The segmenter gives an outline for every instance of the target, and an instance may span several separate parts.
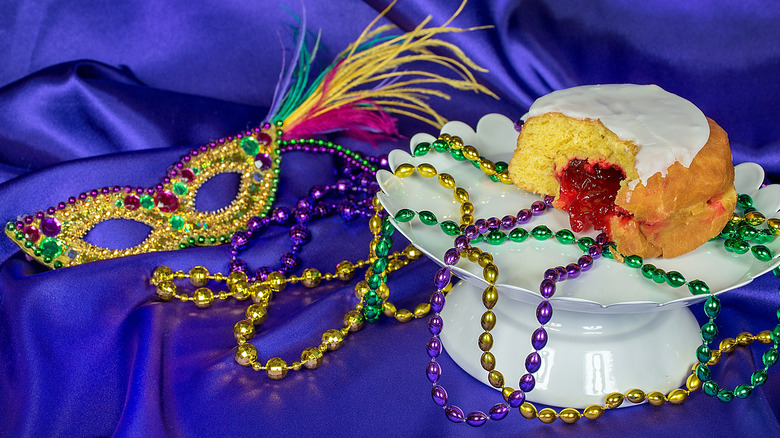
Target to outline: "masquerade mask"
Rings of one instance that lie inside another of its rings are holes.
[[[432,96],[448,98],[447,94],[426,87],[430,84],[444,84],[457,89],[493,94],[475,81],[471,70],[485,71],[465,56],[456,46],[436,38],[438,34],[474,30],[447,27],[462,9],[464,4],[441,27],[425,28],[430,16],[411,32],[394,36],[385,33],[394,26],[373,26],[391,7],[391,3],[333,63],[316,76],[309,70],[317,49],[317,42],[310,50],[306,44],[306,23],[304,18],[297,32],[296,51],[290,67],[280,77],[266,122],[259,127],[200,146],[171,166],[158,185],[149,188],[117,187],[96,189],[73,197],[45,210],[7,223],[4,231],[26,254],[49,267],[57,268],[141,253],[179,249],[193,245],[213,245],[225,243],[235,231],[245,228],[247,218],[266,215],[274,200],[281,157],[279,146],[282,142],[303,139],[314,135],[340,131],[366,141],[397,135],[396,124],[390,113],[406,115],[439,127],[446,122],[425,101]],[[97,246],[84,240],[84,236],[97,225],[109,219],[123,219],[147,224],[152,229],[142,242],[127,249],[110,249]],[[240,174],[239,192],[229,205],[216,211],[197,211],[194,201],[199,188],[211,178],[224,173]],[[443,66],[454,74],[455,78],[419,70],[402,71],[401,65],[421,61]],[[450,56],[435,54],[432,49],[449,51]]]

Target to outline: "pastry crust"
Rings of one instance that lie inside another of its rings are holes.
[[[521,189],[558,198],[560,187],[559,179],[564,167],[573,159],[586,160],[593,164],[616,165],[624,171],[626,177],[621,183],[615,201],[617,213],[610,218],[606,231],[622,255],[636,254],[645,257],[675,257],[693,250],[718,234],[729,220],[736,204],[737,195],[733,185],[734,171],[728,139],[725,131],[712,120],[707,118],[710,130],[709,139],[687,167],[676,161],[664,172],[654,173],[644,185],[639,179],[635,166],[635,158],[639,147],[631,142],[622,140],[598,120],[570,118],[559,113],[549,113],[527,119],[518,138],[517,148],[509,165],[510,179]],[[557,208],[561,208],[560,202],[553,202]]]

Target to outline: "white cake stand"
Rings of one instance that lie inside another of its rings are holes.
[[[555,296],[550,300],[554,310],[552,319],[546,326],[550,340],[541,352],[542,366],[535,374],[536,387],[526,395],[528,400],[554,406],[584,407],[604,401],[604,396],[615,391],[624,393],[635,388],[666,393],[684,383],[701,342],[698,324],[688,307],[707,298],[690,294],[686,287],[674,288],[645,279],[638,270],[603,257],[579,278],[558,283]],[[501,245],[477,244],[482,250],[491,253],[500,272],[496,327],[492,330],[497,369],[502,372],[509,386],[518,387],[517,381],[525,372],[525,358],[532,350],[529,336],[539,326],[534,313],[540,300],[539,285],[547,268],[576,262],[582,253],[576,245],[561,245],[553,238],[543,242],[530,238],[523,243],[507,242]],[[487,384],[487,374],[480,365],[477,338],[482,332],[479,320],[485,310],[480,297],[487,283],[482,279],[482,267],[462,259],[451,271],[463,280],[452,289],[442,315],[444,327],[441,337],[446,351],[462,369]],[[468,162],[457,162],[446,154],[432,151],[423,157],[414,157],[397,149],[388,156],[392,170],[402,163],[430,163],[440,172],[449,173],[471,196],[476,218],[501,217],[527,207],[539,197],[505,184],[492,182]],[[763,263],[749,253],[740,256],[726,252],[720,242],[714,241],[678,258],[645,260],[666,271],[677,270],[688,280],[705,280],[715,295],[740,286],[780,265],[780,257]],[[451,191],[441,187],[435,179],[416,174],[402,179],[382,170],[376,175],[381,188],[380,201],[391,216],[403,208],[434,213],[439,221],[459,221],[460,213]],[[511,119],[492,113],[480,119],[476,132],[462,122],[449,122],[441,131],[458,136],[492,160],[509,161],[517,138]],[[759,188],[765,175],[759,165],[748,163],[737,166],[735,184],[738,192],[751,195],[758,210],[772,218],[780,208],[780,185]],[[453,244],[453,238],[442,233],[438,226],[426,226],[416,220],[395,224],[397,229],[431,259],[443,266],[442,256]],[[522,226],[528,231],[542,223],[554,231],[569,227],[566,213],[550,210]],[[419,142],[436,140],[426,133],[411,137],[412,151]],[[780,240],[767,244],[774,254],[780,254]]]

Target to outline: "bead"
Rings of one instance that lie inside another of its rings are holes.
[[[358,331],[363,328],[364,322],[363,316],[356,310],[352,310],[347,312],[344,316],[343,321],[343,325],[348,331],[353,332]]]
[[[488,311],[484,312],[481,318],[481,325],[484,330],[488,331],[494,328],[496,323],[496,319],[495,315],[492,311],[488,310]]]
[[[491,285],[486,288],[483,293],[482,298],[483,305],[488,309],[492,309],[497,304],[498,296],[498,292],[496,288]]]
[[[338,330],[334,329],[330,329],[325,332],[322,337],[322,342],[330,352],[339,349],[343,345],[344,335]]]
[[[519,380],[519,385],[521,390],[526,393],[532,391],[535,386],[535,379],[532,374],[526,372]]]
[[[382,303],[382,310],[385,315],[389,317],[393,317],[397,314],[397,310],[394,304],[390,302],[386,301]]]
[[[720,390],[716,382],[712,381],[702,382],[702,391],[707,395],[711,397],[713,397],[717,396],[717,395]]]
[[[498,421],[504,419],[508,415],[510,408],[507,404],[499,403],[490,408],[489,415],[491,420]]]
[[[567,278],[572,279],[579,277],[579,276],[581,272],[580,266],[577,264],[569,264],[566,266],[567,274]]]
[[[632,403],[637,404],[644,402],[646,398],[646,394],[640,389],[632,389],[625,394],[625,399]]]
[[[452,405],[445,407],[444,411],[447,418],[454,423],[460,423],[464,421],[465,417],[464,413],[459,407]]]
[[[761,343],[764,344],[768,344],[772,343],[771,336],[771,332],[767,330],[766,330],[759,332],[756,336],[756,340]]]
[[[251,289],[246,281],[242,281],[234,283],[229,288],[233,294],[234,298],[240,301],[247,299],[251,294]]]
[[[305,368],[310,369],[315,369],[319,367],[322,363],[323,359],[323,353],[317,348],[308,348],[302,352],[300,361]]]
[[[413,155],[417,157],[426,155],[430,150],[431,148],[431,144],[427,142],[421,142],[414,147]]]
[[[736,338],[737,343],[741,346],[747,346],[753,343],[754,342],[754,338],[750,333],[744,332],[739,334]]]
[[[527,402],[522,404],[519,408],[521,414],[524,418],[529,419],[533,419],[537,417],[537,412],[536,407],[532,404]]]
[[[640,256],[636,255],[630,255],[626,257],[625,256],[625,261],[624,261],[626,265],[632,268],[637,268],[641,267],[643,263],[643,259]]]
[[[451,236],[455,236],[459,234],[459,228],[457,223],[453,221],[449,220],[448,221],[444,221],[440,223],[440,227],[443,232],[447,235]]]
[[[414,166],[408,163],[403,163],[396,168],[394,172],[395,176],[401,178],[409,176],[414,172],[415,168]]]
[[[738,206],[744,209],[744,208],[751,207],[753,206],[753,202],[751,197],[747,194],[743,194],[738,196],[737,200]]]
[[[214,297],[213,293],[210,289],[206,288],[198,288],[193,294],[193,301],[197,307],[202,308],[207,308],[212,304]]]
[[[717,397],[720,401],[725,402],[729,402],[734,398],[734,394],[732,391],[725,389],[720,389],[718,392]]]
[[[478,160],[479,156],[477,149],[470,145],[467,145],[462,148],[462,152],[464,156],[467,160],[472,161]]]
[[[707,342],[711,342],[713,340],[717,337],[718,331],[717,326],[711,321],[704,324],[701,329],[700,332],[703,340]]]
[[[249,343],[245,343],[238,346],[236,350],[235,357],[236,362],[243,366],[248,366],[252,364],[257,359],[258,355],[257,350],[255,346]]]
[[[517,218],[517,223],[523,224],[528,222],[531,218],[533,216],[531,211],[528,209],[523,209],[519,211],[518,212],[516,216]]]
[[[483,268],[483,277],[486,281],[492,285],[497,281],[499,273],[497,266],[492,263]]]
[[[777,325],[771,330],[770,335],[771,340],[776,344],[780,343],[780,325]]]
[[[438,385],[434,385],[432,388],[431,395],[434,402],[439,406],[443,407],[447,404],[448,396],[446,390],[442,387]]]
[[[767,220],[767,224],[768,228],[772,233],[776,235],[780,234],[780,219],[774,218],[772,218]]]
[[[590,420],[594,420],[599,419],[603,415],[605,410],[602,406],[593,404],[589,406],[584,409],[582,415],[586,418]]]
[[[274,292],[279,292],[285,288],[286,284],[286,280],[283,274],[276,272],[271,272],[268,276],[267,280],[268,284]]]
[[[243,342],[252,338],[255,334],[254,325],[251,320],[242,320],[237,322],[234,326],[233,333],[237,341]]]
[[[433,213],[429,211],[421,211],[417,214],[421,222],[426,225],[433,225],[437,224],[437,219],[434,213]]]
[[[719,349],[724,353],[729,353],[733,352],[736,348],[737,344],[738,346],[736,339],[730,338],[726,338],[721,341],[719,345]]]
[[[536,314],[537,320],[541,325],[547,324],[550,320],[553,314],[553,308],[549,301],[544,300],[537,307]]]
[[[504,378],[503,374],[495,370],[493,370],[488,373],[488,383],[495,388],[500,388],[504,386]]]
[[[752,211],[744,214],[744,219],[749,225],[754,226],[758,226],[762,224],[766,221],[766,217],[761,213],[757,211]]]
[[[703,382],[694,374],[690,374],[686,380],[686,387],[690,392],[695,391],[699,389],[702,385]]]
[[[486,235],[485,240],[488,244],[495,245],[499,245],[505,242],[508,236],[503,232],[499,230],[496,230],[489,232],[487,236]]]
[[[760,369],[752,373],[750,380],[751,385],[756,386],[760,386],[762,385],[766,382],[767,378],[767,372],[766,370],[762,370]]]
[[[469,413],[466,417],[466,423],[474,427],[478,427],[483,425],[487,422],[488,418],[486,414],[480,411],[474,411]]]
[[[546,330],[542,327],[536,329],[533,333],[531,337],[531,344],[535,350],[541,350],[547,345],[548,338]]]
[[[606,396],[605,400],[605,404],[607,408],[613,409],[619,407],[622,403],[624,399],[623,393],[615,392]]]
[[[697,295],[706,294],[710,293],[710,289],[708,285],[704,282],[700,280],[694,280],[690,282],[689,281],[688,286],[689,290],[692,294]]]
[[[541,365],[541,357],[538,352],[534,351],[527,356],[525,360],[525,367],[528,373],[535,373],[540,369]]]
[[[430,304],[426,303],[421,303],[416,306],[412,312],[414,316],[414,317],[418,319],[423,317],[429,313],[431,309],[431,308]]]
[[[652,405],[657,407],[661,406],[665,404],[667,400],[664,394],[657,391],[654,391],[647,394],[648,403]]]
[[[433,292],[429,300],[432,311],[436,313],[440,313],[443,310],[445,303],[444,295],[440,291]]]
[[[481,334],[478,339],[478,344],[479,348],[483,351],[488,351],[492,348],[493,344],[493,337],[491,333],[486,331]]]
[[[167,301],[171,300],[174,296],[177,290],[176,286],[172,282],[168,281],[164,281],[157,284],[156,289],[157,296],[163,301]]]
[[[710,359],[712,354],[710,348],[706,345],[702,344],[704,345],[699,346],[696,351],[697,360],[701,363],[705,364],[709,362]]]
[[[525,401],[526,397],[525,393],[521,390],[512,390],[505,398],[511,407],[515,408],[523,405]]]
[[[495,368],[496,362],[495,356],[491,352],[487,351],[482,353],[480,357],[480,364],[485,371],[491,371]]]
[[[514,242],[518,242],[519,243],[524,241],[528,238],[529,234],[527,231],[521,228],[516,228],[509,232],[508,238]]]
[[[752,392],[752,388],[748,385],[739,385],[734,389],[733,393],[735,397],[742,399],[744,399],[750,396]]]
[[[777,362],[778,358],[778,352],[776,348],[768,350],[762,355],[762,360],[763,364],[767,367],[771,367]]]
[[[655,269],[656,271],[655,265],[649,263],[647,264],[642,266],[639,270],[642,274],[642,276],[650,280],[652,280],[655,275]]]
[[[546,424],[549,424],[553,422],[558,418],[558,414],[554,410],[550,408],[545,408],[538,412],[537,417],[540,421]]]
[[[434,361],[430,361],[426,367],[426,375],[429,381],[433,383],[437,382],[441,375],[441,368],[439,364]]]
[[[344,281],[348,281],[352,279],[355,273],[355,269],[352,263],[346,260],[337,264],[336,269],[336,276],[339,280]]]
[[[286,362],[280,358],[272,358],[267,361],[266,366],[266,375],[273,380],[280,380],[286,376],[288,369]]]
[[[317,270],[313,268],[309,268],[304,271],[302,277],[302,283],[305,287],[309,288],[313,288],[319,285],[322,277],[321,273]]]
[[[273,291],[268,284],[255,282],[250,286],[250,290],[251,296],[253,302],[259,304],[264,304],[268,302],[272,297]]]
[[[695,374],[697,378],[703,382],[709,381],[711,378],[711,372],[709,369],[707,365],[703,364],[700,363],[695,369]]]
[[[580,267],[581,272],[582,271],[587,271],[592,267],[593,263],[594,260],[592,256],[588,255],[584,255],[579,258],[577,263]]]
[[[431,165],[427,163],[425,163],[418,165],[417,168],[418,173],[424,177],[429,178],[437,175],[437,170]]]
[[[441,342],[438,337],[433,337],[427,343],[426,347],[429,357],[433,358],[437,357],[441,354],[442,348]]]
[[[570,408],[566,408],[561,410],[558,416],[563,422],[569,424],[573,424],[577,422],[581,418],[581,414],[576,409]]]
[[[552,232],[547,226],[543,225],[538,225],[532,229],[531,234],[534,238],[541,241],[549,238],[552,236]]]
[[[460,187],[454,189],[453,195],[455,200],[455,201],[462,204],[468,202],[469,202],[469,193],[464,189]]]
[[[667,396],[667,400],[671,403],[677,405],[684,403],[688,397],[688,392],[683,389],[679,388],[671,391]]]
[[[445,287],[450,281],[451,276],[449,268],[443,267],[438,270],[434,276],[434,287],[437,289],[441,289]]]
[[[666,273],[665,278],[666,283],[673,287],[679,287],[685,284],[685,279],[683,275],[677,271],[671,271]]]
[[[196,287],[200,287],[204,286],[208,283],[209,279],[209,271],[205,267],[197,266],[190,269],[189,274],[189,280],[192,285]]]
[[[258,304],[251,304],[247,309],[245,313],[246,318],[251,321],[254,325],[258,325],[265,321],[267,315],[267,311],[264,305]]]
[[[429,331],[432,335],[436,335],[440,334],[443,327],[443,319],[438,315],[433,315],[429,320],[428,325]]]
[[[704,307],[705,314],[710,318],[714,318],[720,313],[721,307],[720,300],[714,295],[709,297],[705,302]]]
[[[436,140],[432,143],[432,147],[438,152],[446,152],[449,146],[448,141],[447,143],[448,138],[441,138]]]
[[[720,350],[714,350],[712,351],[711,352],[711,356],[710,360],[705,364],[709,365],[715,365],[719,363],[722,357],[722,354]]]
[[[452,176],[452,175],[445,173],[440,173],[438,177],[439,184],[444,188],[447,189],[451,189],[455,188],[455,180]]]
[[[773,254],[770,249],[763,245],[755,245],[750,248],[755,258],[761,261],[768,261],[773,258]]]

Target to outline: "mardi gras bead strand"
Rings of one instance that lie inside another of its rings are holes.
[[[636,256],[629,256],[624,259],[629,267],[640,267],[644,268],[642,272],[645,277],[652,278],[655,282],[660,283],[666,282],[673,287],[679,287],[686,283],[684,277],[678,271],[671,271],[667,273],[650,265],[642,266],[642,260]],[[495,244],[502,243],[506,240],[506,236],[500,236],[504,233],[496,234],[498,226],[503,225],[510,227],[512,222],[517,222],[506,216],[500,223],[497,218],[492,218],[484,221],[479,219],[474,225],[480,225],[480,229],[482,228],[493,229],[485,240],[490,243]],[[625,396],[618,393],[612,394],[607,397],[606,407],[618,407],[625,397],[633,401],[641,402],[645,400],[644,392],[637,389],[629,391]],[[451,408],[447,412],[447,417],[454,421],[461,421],[465,418],[469,418],[468,423],[474,425],[482,425],[489,417],[477,411],[463,418],[463,413],[457,409]],[[685,400],[693,387],[690,382],[694,380],[700,382],[699,376],[703,371],[699,371],[698,375],[695,374],[688,378],[688,391],[681,389],[672,391],[667,398],[673,402],[681,402]],[[751,378],[751,382],[756,381],[763,383],[761,377],[770,365],[766,365],[766,362],[776,363],[777,352],[776,345],[767,352],[768,358],[764,360],[766,369],[757,371]],[[707,292],[701,292],[706,289],[706,284],[699,280],[695,280],[688,285],[690,291],[695,294]],[[436,222],[434,213],[428,212],[420,212],[419,216],[424,224],[433,226]],[[565,409],[561,412],[563,421],[578,421],[577,410]],[[424,176],[429,177],[436,175],[436,170],[428,164],[424,164],[416,167]],[[668,399],[658,392],[652,392],[650,399],[652,404],[662,404]],[[520,409],[528,419],[539,415],[531,405],[523,404],[524,409]],[[572,241],[574,235],[568,236],[567,230],[562,230],[555,235],[561,243]],[[433,396],[438,405],[446,396],[446,392],[434,388]],[[405,210],[396,215],[396,219],[409,220],[415,215],[409,210]],[[542,226],[535,228],[535,237],[539,235],[543,239],[548,237],[552,234],[548,230],[542,231]],[[428,373],[429,377],[438,375],[441,371],[437,364],[429,365]],[[768,249],[765,252],[760,246],[758,251],[754,250],[753,253],[759,260],[766,260]],[[544,415],[538,417],[543,421],[547,420],[554,421],[555,417],[555,411],[549,410],[552,412],[542,412]],[[468,193],[463,190],[460,193],[456,192],[456,200],[463,203],[468,200]],[[751,388],[746,385],[742,385],[738,387],[740,396],[745,397],[749,395]],[[550,280],[556,274],[560,275],[564,270],[554,270],[552,269],[545,272],[546,280]],[[445,178],[442,185],[447,188],[454,188],[454,181],[449,178]],[[585,410],[584,413],[588,413],[592,416],[599,411],[598,407],[594,405]],[[450,223],[446,225],[442,224],[442,230],[447,234],[452,234],[453,228]],[[754,213],[747,217],[755,221],[764,216],[752,211],[747,214]],[[402,176],[409,176],[415,169],[403,168],[401,171]],[[610,243],[605,253],[612,258],[613,256],[611,252],[614,248],[614,244]],[[731,400],[728,396],[728,392],[722,392],[721,400],[726,401]],[[570,266],[572,274],[579,275],[579,270],[572,266]],[[602,242],[599,243],[605,243],[606,235],[603,234],[598,237]],[[543,294],[545,289],[549,290],[550,286],[549,284],[540,288]],[[441,328],[437,324],[433,324],[433,327],[440,332]],[[521,211],[523,220],[527,218],[527,213]],[[593,252],[586,257],[590,258],[589,262],[592,263],[592,258]],[[534,209],[540,212],[544,210],[538,206]],[[588,259],[584,259],[586,266],[590,267]],[[468,219],[473,210],[468,212],[468,216],[464,215]],[[780,337],[780,324],[778,327],[778,337]],[[439,276],[444,274],[438,274],[436,281],[440,281]],[[473,225],[465,227],[468,229],[475,226]],[[437,322],[441,318],[431,320]],[[429,345],[429,355],[432,351]],[[499,411],[504,412],[502,407]],[[548,203],[550,199],[545,199]],[[772,227],[773,232],[776,227]],[[479,341],[483,342],[482,337]],[[771,260],[771,251],[769,257]],[[492,341],[492,337],[488,340]],[[477,237],[472,235],[472,238]]]

